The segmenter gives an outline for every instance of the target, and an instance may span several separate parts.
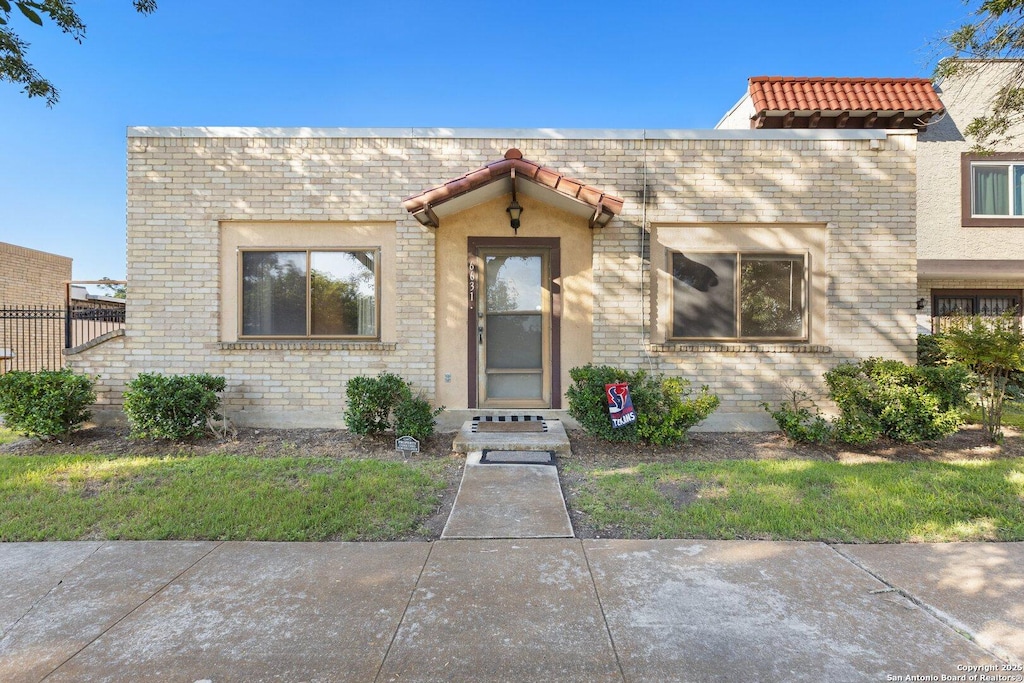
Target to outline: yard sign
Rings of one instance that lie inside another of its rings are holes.
[[[606,395],[608,400],[609,410],[613,428],[623,427],[636,421],[637,416],[632,403],[627,383],[606,384]]]

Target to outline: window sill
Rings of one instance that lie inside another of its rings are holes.
[[[391,342],[347,340],[265,340],[261,341],[253,340],[226,342],[219,343],[219,349],[224,350],[294,351],[299,350],[347,350],[393,352],[397,349],[397,343]]]
[[[682,342],[670,342],[648,345],[649,350],[654,353],[674,353],[691,352],[714,353],[782,353],[822,354],[831,354],[833,349],[829,346],[792,342],[731,343],[686,341]]]

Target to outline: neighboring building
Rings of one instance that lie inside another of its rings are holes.
[[[125,383],[140,372],[207,372],[226,376],[225,411],[235,423],[270,426],[341,426],[346,380],[386,370],[400,374],[437,405],[448,406],[448,425],[468,415],[494,411],[540,412],[564,410],[569,368],[590,362],[665,372],[707,385],[723,399],[711,427],[774,426],[759,403],[785,399],[788,385],[820,392],[823,372],[843,361],[878,356],[913,360],[915,349],[915,132],[874,129],[663,131],[132,128],[128,131],[128,300],[126,330],[68,356],[74,369],[98,376],[99,409],[118,410]],[[517,232],[509,226],[513,205],[523,208]]]
[[[918,137],[918,297],[922,309],[918,324],[922,331],[941,330],[941,317],[959,312],[994,316],[1014,307],[1020,312],[1024,285],[1024,240],[1020,239],[1024,222],[1024,138],[983,154],[972,153],[973,141],[965,139],[964,130],[973,119],[986,113],[1009,71],[1021,68],[1019,60],[996,60],[983,62],[969,75],[945,79],[936,86],[947,113]],[[1024,126],[1018,126],[1009,133],[1024,135]]]
[[[927,79],[884,79],[751,77],[748,92],[719,123],[719,128],[911,127],[918,130],[916,220],[917,243],[918,331],[940,331],[943,317],[958,313],[997,315],[1014,307],[1020,312],[1024,287],[1024,245],[1019,232],[1024,225],[1024,155],[1019,140],[986,154],[972,154],[973,141],[965,139],[964,130],[973,119],[987,112],[1007,74],[1022,66],[1019,60],[980,61],[970,74],[946,79],[933,88]],[[1009,133],[1024,134],[1024,126]]]
[[[72,275],[72,262],[71,258],[0,242],[0,372],[15,369],[30,371],[59,368],[63,362],[62,353],[64,342],[62,308],[65,302],[66,286]]]

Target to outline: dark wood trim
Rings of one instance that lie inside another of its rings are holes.
[[[972,163],[976,161],[993,161],[1024,162],[1024,153],[1000,153],[982,154],[965,152],[961,154],[961,211],[963,227],[1024,227],[1024,217],[972,217]]]
[[[1019,309],[1021,302],[1024,301],[1024,291],[1017,289],[1009,289],[995,288],[987,289],[983,288],[969,289],[935,289],[931,290],[931,305],[932,317],[939,317],[936,313],[938,299],[945,297],[975,298],[980,297],[1007,296],[1015,298]]]
[[[479,408],[478,384],[479,378],[477,337],[478,332],[477,301],[469,301],[469,293],[472,287],[478,296],[482,289],[479,282],[471,283],[469,279],[471,273],[479,279],[480,267],[479,250],[489,248],[530,249],[537,248],[549,250],[549,269],[551,292],[551,309],[550,313],[551,335],[550,381],[551,409],[561,409],[561,333],[562,301],[560,281],[560,238],[511,237],[467,237],[467,315],[468,367],[467,388],[468,408]]]

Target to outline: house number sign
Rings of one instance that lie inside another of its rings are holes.
[[[477,287],[477,283],[476,266],[475,262],[471,259],[468,264],[468,307],[471,311],[475,309],[475,298]]]

